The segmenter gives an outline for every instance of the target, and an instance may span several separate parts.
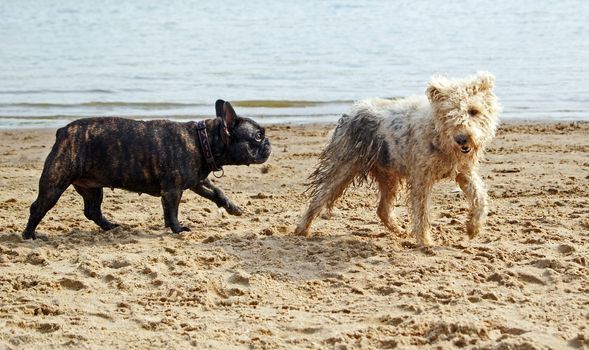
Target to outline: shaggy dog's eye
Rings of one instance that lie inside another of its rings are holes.
[[[472,108],[471,107],[468,111],[469,116],[474,117],[480,114],[480,111],[476,109]]]
[[[263,138],[263,133],[260,131],[258,131],[255,136],[255,140],[258,142],[261,142],[262,141],[264,137]]]

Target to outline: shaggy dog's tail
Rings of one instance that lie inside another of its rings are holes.
[[[383,138],[377,132],[382,120],[367,113],[361,113],[352,116],[345,114],[339,119],[338,124],[329,142],[321,153],[317,167],[309,177],[306,192],[310,192],[313,197],[323,193],[329,188],[335,197],[339,196],[351,182],[356,186],[368,180],[370,171],[377,161],[383,142]]]

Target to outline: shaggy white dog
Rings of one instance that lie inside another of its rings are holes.
[[[424,96],[414,96],[402,99],[370,99],[356,102],[349,112],[340,119],[331,139],[320,156],[320,162],[310,177],[311,202],[308,208],[296,229],[297,234],[307,235],[312,222],[325,207],[330,211],[336,200],[351,183],[361,183],[369,177],[377,182],[380,193],[380,201],[377,212],[384,225],[394,233],[400,230],[390,211],[401,189],[406,186],[409,191],[409,203],[411,207],[413,231],[420,245],[425,246],[431,245],[429,217],[432,185],[445,178],[455,179],[471,205],[466,230],[469,237],[473,239],[480,231],[487,214],[487,197],[483,182],[477,172],[478,164],[486,146],[495,135],[500,107],[497,99],[493,92],[494,76],[485,71],[461,80],[450,80],[441,76],[434,76],[429,83]]]

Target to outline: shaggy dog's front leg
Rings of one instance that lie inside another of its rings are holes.
[[[466,224],[467,234],[471,239],[477,236],[479,232],[480,232],[486,218],[487,212],[487,194],[482,180],[476,172],[472,172],[469,174],[460,174],[456,177],[456,181],[464,193],[470,205],[470,210],[468,220]]]
[[[430,231],[431,227],[429,214],[431,205],[431,197],[432,183],[426,182],[415,181],[410,184],[411,192],[412,221],[413,227],[413,231],[419,244],[424,247],[427,247],[431,245],[431,238]]]

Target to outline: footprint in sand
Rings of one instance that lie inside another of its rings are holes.
[[[518,271],[518,277],[521,281],[532,284],[541,285],[546,285],[546,282],[541,278],[530,272],[526,271]]]
[[[35,328],[38,332],[43,333],[51,333],[61,329],[60,325],[56,323],[40,323],[35,325]]]
[[[46,263],[46,260],[44,252],[40,251],[35,251],[28,254],[25,260],[28,263],[34,265],[41,265]]]
[[[230,283],[237,284],[250,287],[250,281],[251,275],[243,271],[237,271],[228,278],[228,282]]]
[[[575,247],[567,244],[562,244],[557,247],[558,252],[564,255],[569,255],[576,251]]]
[[[103,265],[113,269],[118,269],[132,265],[130,261],[127,259],[123,257],[118,257],[112,260],[103,262]]]
[[[77,291],[88,288],[88,286],[82,282],[80,281],[67,278],[62,278],[59,282],[60,285],[65,288],[68,289]]]

